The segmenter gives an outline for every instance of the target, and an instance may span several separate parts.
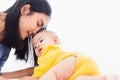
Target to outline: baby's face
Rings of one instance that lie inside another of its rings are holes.
[[[39,57],[41,54],[41,50],[42,52],[43,47],[49,44],[54,44],[54,40],[52,36],[51,36],[47,33],[43,31],[38,33],[33,37],[33,38],[32,42],[35,50],[36,55]]]

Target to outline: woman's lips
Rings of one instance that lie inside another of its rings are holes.
[[[28,31],[26,37],[29,37],[30,35],[30,33]]]
[[[29,37],[35,34],[31,32],[27,32],[27,37]]]

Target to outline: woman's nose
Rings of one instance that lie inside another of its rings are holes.
[[[33,34],[35,34],[42,28],[38,28],[34,30],[33,29]]]

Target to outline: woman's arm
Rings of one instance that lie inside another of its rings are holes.
[[[25,77],[18,79],[21,80],[40,80],[37,78],[35,78],[31,76],[25,76]]]
[[[1,76],[9,79],[16,78],[20,78],[26,76],[31,76],[33,73],[34,67],[31,67],[29,68],[17,71],[11,72],[2,73],[2,75]]]

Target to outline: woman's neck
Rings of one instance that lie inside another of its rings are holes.
[[[4,37],[5,32],[4,31],[5,27],[5,23],[6,13],[0,13],[0,43]]]

